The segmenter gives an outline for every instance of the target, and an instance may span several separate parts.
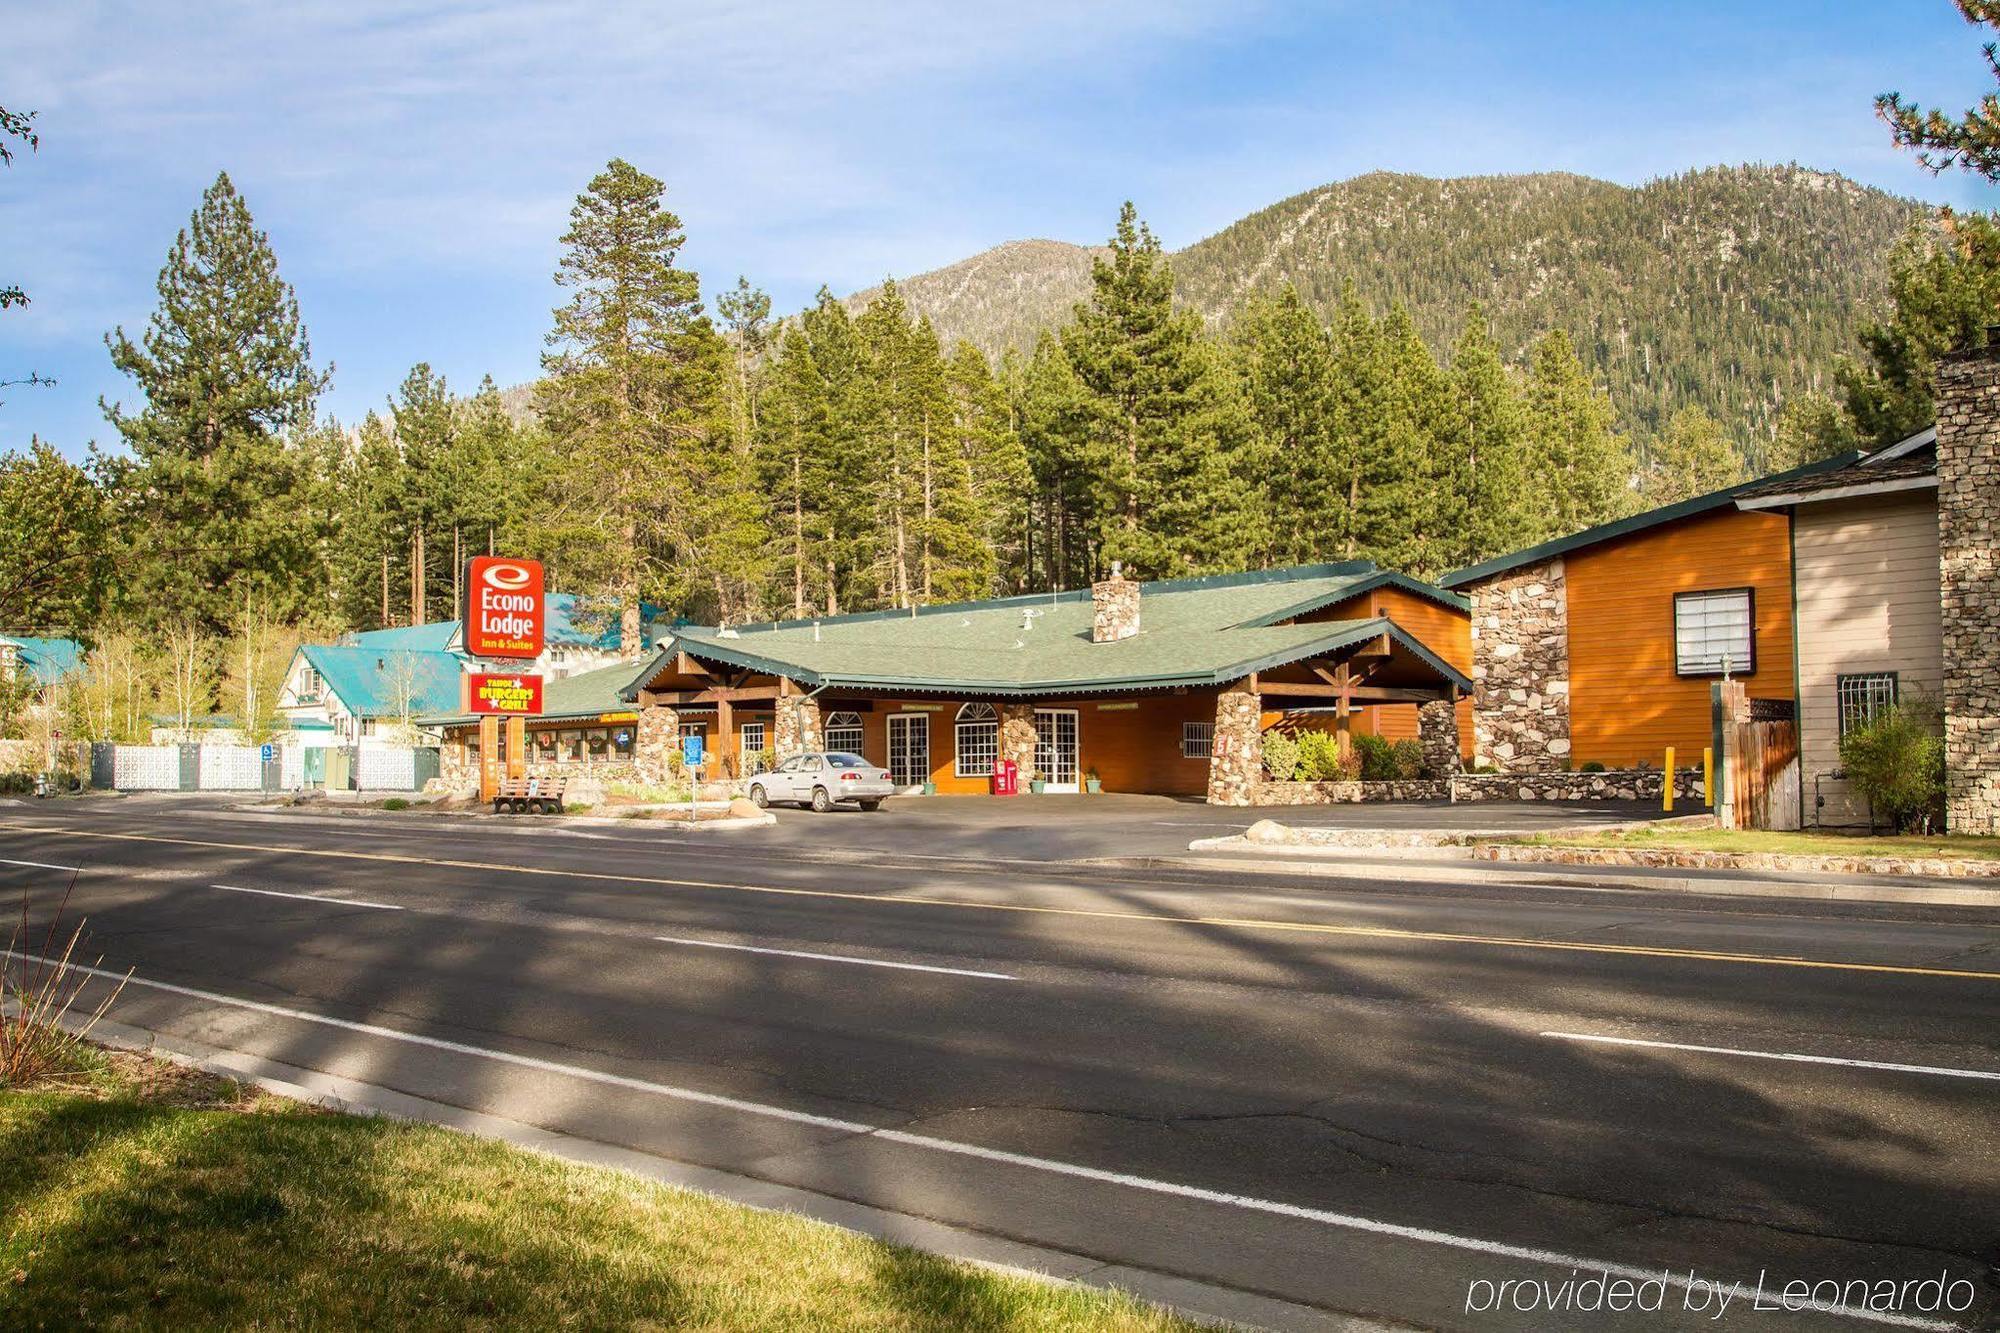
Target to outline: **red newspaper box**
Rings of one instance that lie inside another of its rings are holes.
[[[1018,796],[1018,766],[1014,760],[997,760],[993,767],[991,777],[991,794],[997,796]]]

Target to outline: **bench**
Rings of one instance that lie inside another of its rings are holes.
[[[567,778],[543,778],[502,779],[499,783],[493,801],[495,813],[555,814],[563,811],[567,784]]]

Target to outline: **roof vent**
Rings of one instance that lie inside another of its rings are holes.
[[[1109,578],[1092,584],[1093,619],[1092,638],[1093,643],[1105,643],[1125,639],[1138,633],[1140,629],[1140,590],[1138,585],[1125,579],[1122,574],[1122,563],[1113,561]]]
[[[812,623],[813,635],[813,641],[816,643],[821,641],[819,620],[815,619]]]

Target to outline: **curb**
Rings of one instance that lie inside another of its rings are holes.
[[[1631,873],[1642,868],[1594,865],[1557,866],[1547,863],[1466,859],[1454,863],[1446,858],[1411,855],[1440,849],[1384,848],[1353,848],[1331,856],[1325,848],[1261,848],[1238,843],[1235,855],[1200,855],[1135,858],[1131,865],[1214,870],[1256,874],[1379,881],[1391,876],[1398,881],[1492,887],[1498,882],[1539,888],[1641,890],[1689,896],[1703,895],[1825,901],[2000,908],[2000,886],[1981,888],[1957,881],[1923,883],[1846,881],[1812,882],[1798,880],[1709,877],[1672,872]]]
[[[609,1168],[669,1186],[711,1195],[761,1211],[791,1214],[883,1241],[1015,1276],[1051,1283],[1120,1291],[1195,1319],[1231,1327],[1298,1330],[1302,1333],[1388,1333],[1394,1326],[1207,1282],[1109,1262],[600,1142],[185,1038],[106,1020],[96,1023],[90,1039],[107,1046],[158,1056],[177,1064],[257,1086],[276,1095],[337,1112],[433,1124],[579,1164]]]
[[[414,808],[400,811],[335,806],[326,807],[256,804],[236,807],[257,813],[285,816],[301,815],[361,819],[373,816],[410,817],[427,821],[468,818],[473,828],[668,827],[684,830],[715,830],[773,826],[777,818],[767,810],[756,815],[691,821],[652,817],[650,812],[659,807],[644,807],[646,814],[629,817],[590,815],[497,815],[475,810],[425,812]]]

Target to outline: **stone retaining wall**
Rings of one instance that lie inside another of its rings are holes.
[[[1474,709],[1476,758],[1506,772],[1543,773],[1566,769],[1571,751],[1566,581],[1564,561],[1559,557],[1502,574],[1466,589],[1471,601],[1472,676],[1477,690]]]
[[[1660,770],[1620,770],[1600,773],[1464,774],[1445,780],[1366,782],[1319,781],[1315,782],[1259,780],[1251,789],[1248,804],[1277,806],[1454,800],[1458,802],[1535,801],[1659,800],[1663,789]],[[1676,799],[1699,803],[1702,799],[1702,770],[1691,768],[1676,771]]]

